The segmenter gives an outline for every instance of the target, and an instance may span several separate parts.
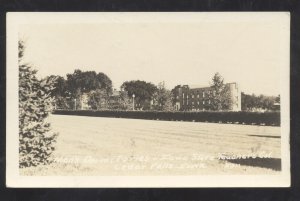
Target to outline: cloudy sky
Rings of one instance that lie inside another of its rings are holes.
[[[168,22],[143,22],[129,23],[125,22],[99,23],[34,24],[27,24],[20,27],[19,35],[26,43],[25,60],[33,64],[41,77],[52,74],[64,76],[68,73],[72,73],[75,69],[92,70],[105,73],[112,79],[114,88],[118,89],[124,81],[141,79],[156,84],[164,80],[167,87],[171,89],[178,84],[186,84],[194,86],[207,86],[215,72],[219,72],[224,78],[226,82],[237,82],[240,86],[241,90],[247,93],[277,95],[280,91],[280,64],[282,59],[280,41],[281,37],[280,33],[281,25],[277,20],[266,20],[225,21],[221,20],[206,20],[178,22],[174,21]]]

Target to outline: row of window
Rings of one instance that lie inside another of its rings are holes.
[[[199,105],[200,105],[200,102],[198,101],[196,102],[191,102],[192,105],[196,105],[194,104]],[[202,101],[202,105],[205,105],[205,101]],[[212,101],[208,100],[208,104],[211,104],[211,102]],[[185,101],[183,99],[183,105],[185,105]],[[189,102],[186,102],[186,105],[189,105]]]
[[[212,92],[215,96],[215,91],[208,91],[207,93],[203,92],[202,93],[202,97],[204,98],[206,94],[212,94]],[[194,97],[200,98],[200,94],[197,94],[197,96],[193,94],[192,93],[191,98],[196,98]],[[182,93],[182,98],[184,98],[185,94],[186,93]],[[189,98],[189,95],[186,95],[186,98]],[[177,96],[177,100],[179,97],[180,96]]]
[[[196,104],[196,105],[200,105],[200,101],[194,102],[192,100],[191,104],[193,105]],[[238,96],[236,96],[236,103],[238,106]],[[208,100],[207,103],[210,104],[211,102],[211,100]],[[187,99],[186,105],[189,105],[189,103]],[[202,104],[205,105],[205,101],[202,101]],[[183,106],[185,103],[184,98],[183,100]]]

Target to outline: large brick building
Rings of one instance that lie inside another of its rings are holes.
[[[210,106],[211,102],[210,98],[214,92],[211,87],[193,88],[189,88],[189,86],[188,85],[179,86],[176,90],[175,108],[176,110],[185,111],[197,111],[210,110]],[[229,106],[228,111],[241,111],[241,93],[238,87],[237,83],[228,83],[224,86],[228,89],[229,99]]]

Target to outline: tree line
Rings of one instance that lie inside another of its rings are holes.
[[[55,99],[57,108],[66,109],[82,108],[82,100],[85,99],[89,108],[88,109],[100,110],[105,109],[132,110],[134,100],[134,108],[138,110],[174,111],[175,110],[174,106],[177,100],[179,84],[171,90],[166,89],[164,82],[160,82],[157,86],[149,82],[138,80],[125,81],[120,88],[121,90],[114,95],[111,79],[104,73],[97,73],[94,71],[86,71],[76,70],[71,74],[67,74],[67,79],[61,76],[50,76],[51,78],[55,78],[57,80],[54,86],[56,88],[53,91],[52,95]],[[230,97],[228,89],[224,83],[223,77],[217,72],[212,79],[211,87],[214,92],[206,96],[206,99],[211,101],[211,104],[204,109],[208,110],[228,110],[229,108]]]
[[[72,74],[67,74],[66,79],[64,77],[52,75],[48,77],[57,80],[53,87],[55,88],[52,92],[52,97],[56,100],[55,103],[57,108],[66,109],[82,108],[83,101],[87,105],[89,109],[99,110],[104,109],[133,110],[133,100],[135,109],[142,110],[154,110],[171,111],[173,110],[172,101],[172,92],[166,88],[163,82],[159,83],[157,86],[149,82],[139,80],[125,81],[121,86],[121,90],[119,91],[113,90],[111,79],[104,73],[97,73],[94,71],[82,71],[77,69]]]
[[[56,101],[56,107],[62,109],[82,109],[83,101],[88,108],[83,108],[86,109],[101,110],[105,109],[118,110],[133,110],[133,100],[134,102],[134,109],[139,110],[175,111],[174,106],[177,100],[178,94],[178,88],[182,87],[179,85],[175,86],[172,90],[168,90],[165,86],[164,82],[161,82],[157,85],[145,81],[137,80],[125,81],[121,86],[120,91],[114,91],[113,88],[111,79],[105,74],[101,72],[97,73],[94,71],[82,71],[78,69],[71,73],[66,75],[66,79],[61,76],[48,76],[51,78],[56,80],[52,94]],[[215,74],[212,78],[210,85],[213,93],[210,93],[205,96],[205,100],[210,102],[210,104],[205,105],[205,110],[219,111],[230,110],[230,105],[231,99],[229,89],[224,82],[224,78],[218,73]],[[243,111],[268,111],[279,109],[273,105],[280,102],[280,97],[260,95],[259,96],[246,94],[242,92],[241,96],[242,108]]]
[[[276,96],[270,96],[262,95],[262,94],[258,96],[254,94],[245,94],[243,91],[241,94],[241,100],[242,104],[241,104],[243,112],[244,111],[273,111],[280,110],[280,95]]]

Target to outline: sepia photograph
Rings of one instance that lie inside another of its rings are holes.
[[[30,13],[7,13],[7,168],[7,185],[11,187],[285,187],[290,186],[290,149],[289,145],[290,99],[289,89],[290,55],[290,14],[286,12],[228,12],[218,13],[192,12],[170,13],[166,12],[150,13]]]

